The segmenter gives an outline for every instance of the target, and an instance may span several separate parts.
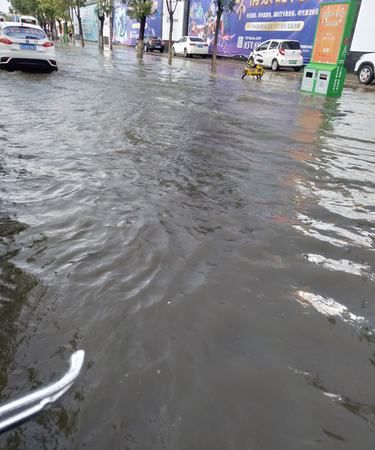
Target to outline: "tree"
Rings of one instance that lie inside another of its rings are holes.
[[[37,16],[38,4],[38,0],[10,0],[11,7],[15,14],[16,13]]]
[[[171,65],[172,63],[172,40],[173,32],[174,16],[179,0],[166,0],[166,4],[169,17],[169,34],[168,55],[168,64]],[[173,4],[174,1],[174,6]]]
[[[109,19],[109,47],[111,51],[113,48],[113,8],[113,0],[110,0],[111,9]]]
[[[17,14],[31,15],[37,17],[39,22],[44,30],[47,30],[47,24],[49,31],[55,36],[56,31],[55,20],[65,19],[69,17],[69,0],[11,0],[12,10]]]
[[[81,46],[84,47],[85,45],[83,33],[82,22],[81,13],[80,8],[84,6],[85,2],[85,0],[72,0],[72,4],[71,5],[73,10],[76,15],[78,22],[80,39],[81,41]]]
[[[216,5],[216,18],[215,31],[213,48],[212,57],[211,72],[214,73],[216,72],[217,54],[217,50],[218,38],[221,20],[224,12],[232,12],[236,3],[236,0],[214,0]]]
[[[99,48],[100,50],[104,50],[104,39],[103,35],[104,23],[106,16],[108,17],[110,15],[112,8],[112,4],[111,0],[97,0],[96,12],[98,17],[99,23],[99,37],[98,42]]]
[[[127,0],[127,15],[132,19],[138,21],[140,25],[137,46],[137,52],[140,57],[143,57],[144,41],[144,36],[146,23],[146,19],[151,16],[155,13],[152,0]]]

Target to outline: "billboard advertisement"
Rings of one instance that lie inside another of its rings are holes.
[[[121,2],[116,2],[114,6],[113,31],[113,43],[135,46],[139,33],[139,23],[131,19],[127,15],[127,6]],[[161,37],[163,0],[153,0],[155,14],[147,19],[145,33],[145,35],[149,35]]]
[[[310,60],[320,6],[325,0],[237,0],[233,12],[224,12],[220,25],[218,47],[218,54],[225,56],[232,56],[239,55],[248,56],[251,50],[257,48],[261,42],[271,39],[287,39],[300,41],[305,60]],[[189,15],[189,34],[200,36],[212,43],[215,29],[216,15],[215,0],[191,0]],[[330,0],[334,2],[341,0]]]
[[[88,6],[81,8],[81,14],[83,33],[84,39],[88,41],[98,41],[98,20],[96,12],[96,3]],[[76,16],[74,18],[74,28],[78,34],[79,27],[78,22]]]
[[[319,19],[317,27],[316,38],[312,56],[312,61],[316,63],[333,64],[337,63],[342,42],[342,38],[344,31],[347,16],[349,9],[349,4],[329,4],[325,5],[322,5]]]

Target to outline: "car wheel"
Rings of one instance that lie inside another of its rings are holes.
[[[202,55],[202,58],[205,59],[206,59],[207,55]]]
[[[176,51],[174,47],[172,47],[172,53],[175,58],[176,55]]]
[[[277,59],[274,59],[272,62],[271,67],[272,71],[278,71],[280,67],[278,62]]]
[[[302,66],[298,67],[294,67],[294,71],[296,72],[300,72],[302,68]]]
[[[184,50],[184,57],[187,58],[189,56],[186,47]]]
[[[374,69],[371,65],[367,64],[364,64],[360,69],[358,73],[358,79],[361,84],[369,85],[373,80],[374,78]]]
[[[160,49],[160,53],[163,53],[164,51],[164,49]]]

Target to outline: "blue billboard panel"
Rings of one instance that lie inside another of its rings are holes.
[[[263,42],[270,39],[287,39],[300,41],[304,56],[306,61],[310,59],[315,33],[320,4],[326,2],[323,0],[237,0],[233,12],[224,12],[220,24],[218,46],[218,54],[225,56],[234,56],[239,55],[248,56],[251,50],[255,49]],[[215,0],[191,0],[189,15],[189,34],[204,37],[212,46],[215,29],[216,19],[216,11]],[[330,0],[334,2],[341,0]]]
[[[113,42],[121,44],[135,46],[139,33],[139,23],[131,19],[127,15],[127,6],[120,1],[115,3],[114,7],[113,30]],[[155,14],[147,19],[146,24],[145,35],[150,35],[158,37],[161,37],[162,17],[163,0],[153,0]]]
[[[96,11],[96,4],[94,4],[81,8],[82,25],[84,38],[89,41],[98,41],[98,19]]]
[[[96,4],[87,6],[80,8],[81,14],[82,25],[83,35],[84,39],[88,41],[94,41],[94,42],[98,40],[98,19],[96,11]],[[78,34],[79,27],[78,20],[76,15],[74,15],[74,28],[77,34]]]

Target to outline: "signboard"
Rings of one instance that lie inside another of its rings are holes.
[[[349,9],[349,4],[328,4],[326,5],[322,5],[321,8],[316,35],[314,48],[312,56],[312,61],[318,63],[335,64],[338,62],[339,52],[341,48],[343,34]]]
[[[300,41],[306,62],[310,60],[320,6],[325,0],[237,0],[233,12],[224,12],[221,22],[219,31],[218,54],[230,56],[240,55],[248,56],[251,50],[257,48],[261,42],[271,39],[287,39]],[[202,37],[212,43],[215,29],[216,15],[216,9],[215,0],[191,0],[189,15],[189,34]],[[332,0],[335,2],[340,0]]]
[[[98,41],[98,20],[96,12],[96,3],[88,6],[81,8],[81,14],[83,34],[85,40],[90,41]],[[74,28],[77,35],[79,29],[78,20],[76,16],[74,16]]]
[[[135,46],[137,40],[139,35],[139,23],[129,18],[126,12],[127,10],[127,6],[121,2],[117,2],[114,6],[113,33],[113,43],[117,43],[126,45]],[[145,35],[149,35],[159,37],[161,36],[162,20],[162,9],[163,5],[162,0],[153,0],[155,14],[147,19],[146,24]]]
[[[356,52],[375,52],[375,28],[374,24],[375,14],[375,0],[362,0],[362,1],[358,17],[357,24],[352,42],[351,51]]]

